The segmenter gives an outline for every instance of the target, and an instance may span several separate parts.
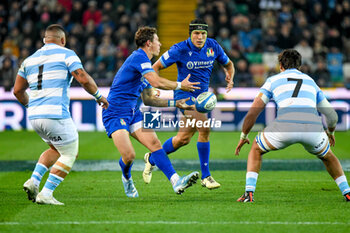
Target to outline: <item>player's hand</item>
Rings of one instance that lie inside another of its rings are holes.
[[[189,74],[181,83],[181,90],[188,91],[192,92],[196,90],[194,89],[199,89],[201,88],[194,85],[198,85],[201,83],[199,82],[190,82],[189,79],[191,75]]]
[[[248,144],[250,144],[250,142],[248,138],[246,139],[240,139],[240,140],[235,150],[235,155],[238,156],[242,147],[243,147],[243,145],[247,143]]]
[[[230,76],[226,69],[224,69],[225,73],[225,80],[227,84],[226,91],[227,94],[232,88],[234,84],[233,77]]]
[[[102,107],[102,108],[107,109],[109,105],[108,101],[107,100],[104,96],[101,96],[103,97],[98,100],[95,101]]]
[[[194,105],[189,105],[186,103],[190,98],[189,96],[187,99],[183,99],[179,100],[176,101],[176,107],[179,108],[186,110],[195,110],[195,109]]]
[[[331,134],[327,131],[326,132],[329,139],[330,146],[333,146],[331,147],[335,146],[335,136]]]

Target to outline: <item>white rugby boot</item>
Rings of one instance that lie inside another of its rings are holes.
[[[155,166],[154,166],[149,162],[149,158],[151,154],[152,153],[146,153],[144,156],[145,167],[142,176],[143,174],[143,179],[146,184],[149,184],[151,182],[152,176],[152,170],[153,170]]]
[[[201,184],[202,186],[207,188],[211,190],[212,189],[216,189],[220,187],[221,185],[217,182],[216,182],[212,176],[209,176],[201,180]]]
[[[40,204],[57,205],[64,205],[64,203],[57,201],[52,195],[48,196],[44,195],[40,192],[37,196],[36,199],[36,203]]]
[[[39,192],[39,187],[35,186],[34,183],[33,178],[32,180],[31,178],[27,180],[23,185],[23,189],[27,194],[28,200],[32,200],[30,201],[35,202],[37,196]]]

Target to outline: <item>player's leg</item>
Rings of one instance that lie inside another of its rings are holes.
[[[50,148],[43,152],[40,157],[35,167],[30,179],[29,179],[24,183],[23,188],[26,193],[27,193],[28,199],[34,202],[35,202],[36,197],[39,192],[39,188],[41,180],[44,175],[52,165],[56,162],[60,155],[58,151],[50,144],[49,143]]]
[[[122,180],[124,187],[126,195],[133,198],[138,197],[138,193],[133,183],[132,177],[131,174],[131,168],[133,164],[133,162],[135,158],[135,152],[129,137],[129,133],[127,130],[123,129],[119,129],[111,134],[114,144],[118,150],[122,157],[120,158],[119,163],[120,166],[122,170]]]
[[[50,142],[59,154],[60,156],[57,161],[52,160],[50,161],[46,160],[46,158],[41,158],[49,163],[54,163],[51,170],[48,178],[42,190],[38,195],[35,201],[40,204],[45,204],[62,205],[64,204],[56,200],[53,196],[53,192],[64,179],[70,171],[76,159],[78,152],[79,143],[77,130],[71,118],[67,119],[57,120],[45,119],[43,127],[51,141]]]
[[[247,168],[246,178],[245,193],[236,201],[241,202],[254,202],[254,197],[253,197],[256,187],[259,172],[260,172],[262,161],[262,155],[267,152],[273,150],[285,148],[286,144],[281,144],[275,139],[281,136],[277,133],[270,133],[266,134],[262,132],[258,134],[253,142],[251,149],[248,155]],[[274,142],[276,146],[272,145],[270,141]]]
[[[151,151],[154,164],[158,166],[158,167],[166,176],[171,183],[175,192],[179,194],[183,193],[185,189],[189,187],[197,181],[198,177],[198,172],[193,172],[187,176],[179,177],[172,165],[166,153],[162,147],[160,142],[156,134],[153,130],[146,130],[142,128],[135,129],[137,130],[133,132],[131,126],[131,135],[147,148],[147,149]],[[149,183],[151,178],[149,176],[143,179],[147,183]]]
[[[328,137],[324,131],[320,132],[316,132],[305,137],[305,141],[303,144],[306,150],[307,150],[311,153],[316,155],[320,159],[321,159],[331,177],[334,179],[346,201],[350,201],[350,188],[346,177],[344,173],[341,165],[338,159],[335,155],[330,148]]]

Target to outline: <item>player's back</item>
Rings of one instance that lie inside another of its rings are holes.
[[[47,44],[23,61],[18,74],[26,79],[30,87],[28,113],[29,119],[49,118],[60,119],[70,117],[69,108],[69,89],[72,78],[70,72],[82,67],[80,60],[73,51],[55,44]]]
[[[321,124],[321,120],[318,114],[316,106],[324,97],[322,92],[312,78],[296,69],[289,69],[269,78],[262,88],[264,94],[275,100],[278,109],[276,122],[283,122],[309,124]]]

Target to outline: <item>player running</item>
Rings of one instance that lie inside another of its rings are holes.
[[[157,73],[162,69],[166,68],[176,63],[178,71],[178,81],[181,81],[191,74],[190,81],[200,82],[200,88],[191,93],[180,90],[174,90],[174,98],[177,100],[192,97],[186,104],[193,105],[196,97],[203,92],[208,91],[209,85],[209,81],[213,68],[214,61],[217,60],[224,68],[226,75],[227,91],[231,90],[233,86],[234,66],[220,45],[213,39],[207,38],[208,25],[201,19],[196,19],[191,21],[189,28],[190,37],[185,41],[175,44],[166,52],[162,56],[152,67]],[[211,189],[219,188],[220,184],[214,180],[210,173],[209,166],[210,144],[209,140],[210,128],[206,127],[200,127],[196,128],[190,126],[180,129],[176,136],[169,138],[163,145],[164,150],[168,154],[172,153],[181,147],[188,144],[197,130],[199,132],[197,146],[201,169],[201,182],[202,186]],[[155,163],[153,153],[147,153],[144,158],[146,162],[143,177],[145,183],[150,183],[152,175],[152,170]],[[198,121],[205,121],[208,119],[206,115],[195,110],[180,110],[184,115],[180,121],[186,121],[186,119],[194,119]]]
[[[338,120],[338,116],[312,78],[298,70],[301,64],[301,55],[295,50],[289,49],[281,52],[278,57],[281,73],[267,79],[253,103],[244,120],[240,140],[234,153],[238,156],[242,146],[246,143],[250,143],[247,136],[259,115],[271,98],[276,102],[278,111],[276,120],[256,136],[248,156],[247,167],[245,193],[236,201],[243,202],[253,202],[258,175],[261,167],[262,159],[262,155],[272,150],[279,150],[296,143],[302,144],[307,151],[321,159],[330,175],[334,179],[346,201],[350,201],[350,189],[345,175],[339,161],[329,147],[335,145],[334,131]],[[318,111],[325,115],[328,129],[324,131],[321,119],[319,116]]]
[[[190,109],[193,107],[178,102],[158,99],[154,101],[150,88],[147,88],[149,82],[153,87],[168,90],[174,90],[193,91],[201,88],[196,86],[200,82],[189,82],[189,75],[181,82],[175,82],[159,77],[157,73],[153,70],[150,59],[154,56],[158,56],[160,51],[161,44],[158,38],[156,29],[149,27],[140,27],[135,35],[135,41],[138,49],[130,55],[116,74],[107,98],[110,104],[108,109],[104,109],[102,115],[107,134],[113,141],[121,155],[119,162],[122,170],[122,180],[126,195],[133,198],[138,197],[138,193],[134,185],[131,173],[131,169],[135,156],[135,152],[130,140],[129,135],[136,139],[153,153],[156,165],[160,168],[170,181],[176,194],[181,194],[187,188],[194,184],[198,178],[198,172],[193,172],[186,176],[180,177],[174,169],[157,136],[153,130],[146,130],[142,128],[142,124],[143,116],[137,104],[138,99],[142,93],[145,103],[158,106],[187,107]]]
[[[36,165],[31,178],[24,183],[23,188],[27,194],[29,200],[41,204],[64,205],[53,197],[53,192],[64,179],[71,169],[78,154],[78,133],[70,114],[69,109],[69,89],[72,79],[72,75],[84,88],[89,93],[94,96],[99,105],[104,108],[108,108],[108,102],[100,93],[93,79],[85,72],[78,56],[71,50],[64,47],[66,43],[66,35],[61,25],[54,24],[47,27],[44,40],[45,45],[24,61],[19,69],[14,88],[14,93],[20,103],[27,107],[28,118],[34,129],[39,135],[51,148],[42,153]],[[41,192],[39,193],[39,186],[42,178],[51,166],[52,166],[49,176]],[[25,90],[29,87],[31,91],[28,96]]]

